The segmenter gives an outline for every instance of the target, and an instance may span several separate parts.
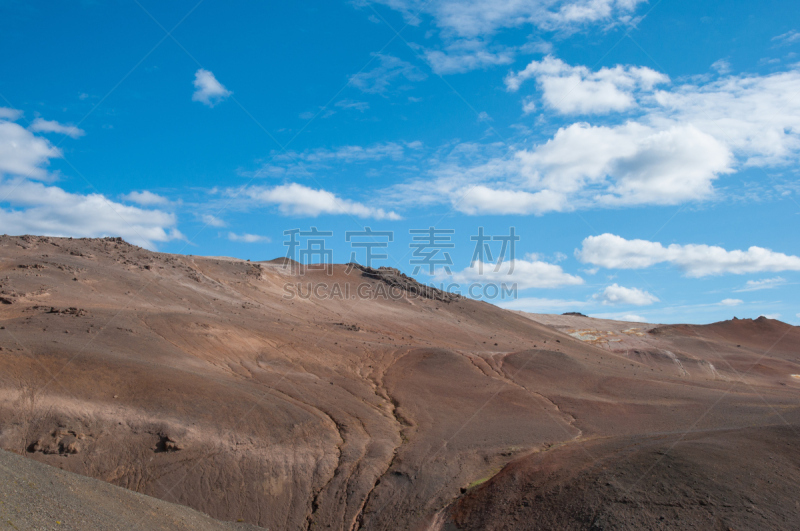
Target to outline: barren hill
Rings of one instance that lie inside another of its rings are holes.
[[[259,262],[153,253],[118,240],[3,236],[0,243],[0,446],[39,461],[201,511],[221,520],[240,520],[272,529],[561,528],[575,503],[605,520],[577,519],[574,528],[632,521],[603,486],[598,466],[644,476],[624,486],[631,499],[657,481],[667,499],[695,477],[712,474],[712,461],[731,459],[746,475],[751,468],[769,480],[770,469],[752,456],[762,436],[779,448],[797,443],[800,381],[800,330],[767,319],[730,321],[702,327],[610,323],[569,315],[550,322],[544,316],[524,315],[424,287],[393,270],[338,265],[329,270],[304,270],[284,261]],[[742,497],[713,506],[745,500],[776,506],[764,514],[798,518],[800,511],[786,490],[763,502],[753,496],[758,482],[726,486]],[[681,475],[660,473],[657,463],[691,443]],[[577,501],[530,494],[553,485],[590,493]],[[637,515],[636,527],[679,525],[651,512]],[[787,477],[795,477],[798,461],[787,458],[781,463]],[[541,484],[540,468],[546,467],[553,481]],[[619,448],[642,448],[633,459]]]

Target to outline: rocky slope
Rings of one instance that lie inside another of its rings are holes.
[[[0,245],[0,445],[38,461],[201,511],[221,520],[238,520],[273,529],[360,529],[481,528],[488,513],[497,526],[513,528],[512,521],[485,508],[492,495],[526,490],[501,481],[513,470],[534,470],[529,462],[607,440],[610,445],[667,434],[714,433],[760,426],[798,425],[798,329],[773,320],[742,321],[699,327],[659,327],[629,324],[604,331],[628,338],[627,343],[599,342],[562,326],[426,288],[394,271],[335,265],[331,271],[304,270],[284,261],[260,262],[152,253],[117,239],[84,240],[3,236]],[[564,521],[525,514],[543,527]],[[549,465],[566,474],[570,461],[555,458]],[[723,449],[729,459],[742,459],[738,448]]]

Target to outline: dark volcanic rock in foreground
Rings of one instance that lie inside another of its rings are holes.
[[[800,383],[799,329],[774,320],[739,320],[705,326],[668,326],[602,321],[580,316],[530,316],[428,289],[392,270],[334,266],[330,271],[295,268],[283,260],[264,262],[158,254],[112,239],[83,240],[5,236],[0,245],[0,446],[35,460],[194,509],[223,520],[241,521],[274,529],[383,529],[620,527],[708,527],[705,511],[657,512],[659,504],[684,503],[702,489],[710,489],[721,522],[750,524],[727,499],[748,500],[771,522],[800,516],[795,500],[758,454],[759,445],[796,444]],[[773,450],[787,479],[796,477],[790,455]],[[643,479],[620,482],[605,479],[617,470]],[[650,456],[663,451],[667,456],[651,468]]]
[[[775,426],[595,440],[572,444],[517,460],[487,482],[462,497],[448,510],[445,529],[471,530],[532,529],[566,530],[597,529],[741,529],[780,530],[797,528],[798,504],[792,502],[800,477],[800,456],[796,448],[798,434],[795,426]]]

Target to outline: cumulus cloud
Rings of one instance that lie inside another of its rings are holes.
[[[532,61],[521,71],[509,74],[504,81],[508,90],[515,93],[527,79],[535,79],[542,93],[544,105],[563,114],[597,114],[624,111],[636,106],[636,93],[640,91],[651,91],[656,85],[669,82],[669,77],[646,67],[624,66],[618,65],[612,68],[603,68],[595,72],[584,66],[571,66],[549,55],[540,61]]]
[[[146,190],[144,191],[134,191],[122,196],[123,199],[143,206],[168,205],[170,201],[164,197]]]
[[[591,304],[585,301],[554,299],[526,297],[516,299],[507,301],[497,302],[498,306],[505,309],[519,311],[534,313],[562,313],[565,311],[572,311],[583,308]]]
[[[63,155],[60,150],[52,145],[47,139],[36,136],[30,131],[11,121],[0,120],[0,174],[20,176],[41,179],[47,177],[46,167],[52,158],[59,158]]]
[[[4,107],[0,107],[0,119],[14,121],[18,119],[23,115],[22,111],[15,109]]]
[[[734,291],[738,292],[759,291],[765,289],[771,289],[786,284],[786,279],[779,277],[770,278],[757,280],[748,280],[743,288]]]
[[[645,268],[661,263],[669,263],[681,268],[688,277],[700,277],[727,273],[740,274],[769,271],[800,270],[800,257],[774,252],[768,249],[754,246],[745,251],[739,250],[728,251],[721,247],[698,244],[680,245],[675,243],[665,247],[660,243],[643,240],[627,240],[619,236],[607,233],[597,236],[590,236],[583,241],[581,250],[576,250],[576,256],[583,262],[608,268],[631,269]]]
[[[243,233],[245,234],[237,234],[229,231],[228,235],[228,239],[235,242],[246,243],[268,243],[272,240],[265,236]]]
[[[619,317],[619,320],[631,322],[646,323],[647,319],[641,316],[634,314],[624,314]]]
[[[579,122],[560,127],[549,140],[529,146],[512,146],[503,153],[435,161],[427,178],[407,185],[431,202],[449,203],[467,214],[535,214],[584,208],[638,205],[667,205],[706,200],[717,196],[716,182],[723,176],[751,166],[772,166],[800,162],[800,98],[800,65],[786,72],[767,75],[726,75],[707,82],[657,89],[669,80],[655,71],[622,65],[594,72],[582,67],[572,67],[552,57],[530,63],[534,66],[510,77],[507,82],[512,90],[529,77],[558,81],[576,75],[576,83],[595,95],[576,99],[574,105],[557,90],[544,90],[544,106],[565,112],[632,108],[638,115],[616,125],[595,125]],[[523,100],[527,111],[536,105],[527,97]]]
[[[731,150],[748,166],[760,166],[780,164],[797,160],[800,149],[800,99],[794,96],[800,91],[800,69],[795,66],[792,70],[763,76],[752,75],[728,76],[702,85],[687,84],[668,90],[655,91],[654,104],[648,111],[647,120],[656,126],[665,123],[690,123],[704,133],[712,136]]]
[[[195,90],[191,100],[200,102],[210,107],[213,107],[231,95],[232,93],[218,81],[212,72],[201,68],[196,71],[194,83]]]
[[[448,280],[465,285],[475,283],[482,284],[507,285],[517,284],[518,289],[541,288],[556,288],[566,286],[583,284],[583,279],[578,276],[568,274],[558,265],[536,260],[528,260],[517,259],[503,262],[498,269],[495,264],[475,262],[470,267],[446,277],[441,274],[435,278],[442,280]]]
[[[526,214],[565,210],[567,206],[567,199],[566,195],[548,190],[533,192],[514,190],[493,189],[482,185],[478,185],[452,192],[453,207],[458,211],[471,215],[496,214]]]
[[[652,304],[659,301],[657,297],[646,291],[641,290],[637,288],[627,288],[614,283],[592,297],[599,301],[604,305],[627,305],[644,306]]]
[[[175,215],[157,210],[147,210],[114,202],[99,194],[86,195],[70,193],[56,186],[49,186],[23,179],[0,181],[0,194],[13,208],[0,210],[0,225],[7,234],[33,234],[68,237],[89,237],[120,236],[131,243],[154,250],[157,243],[183,238],[176,226],[177,220]]]
[[[523,150],[517,153],[523,175],[527,177],[529,185],[542,189],[573,194],[590,185],[603,185],[595,196],[595,202],[614,204],[672,204],[711,196],[712,182],[719,174],[730,171],[731,155],[727,148],[712,137],[691,126],[674,125],[662,131],[633,122],[614,127],[593,126],[581,122],[559,130],[551,140],[531,151]]]
[[[402,218],[395,212],[369,206],[356,202],[341,198],[331,192],[321,189],[314,189],[295,183],[268,188],[266,187],[252,186],[232,193],[243,196],[260,203],[277,205],[280,211],[285,214],[314,217],[324,214],[340,215],[345,214],[363,218],[397,220]]]
[[[213,215],[205,214],[201,216],[202,222],[209,226],[216,227],[224,227],[227,225],[225,221]]]
[[[78,138],[85,135],[85,131],[73,125],[67,124],[61,124],[56,121],[49,121],[41,118],[37,118],[30,124],[29,129],[34,132],[53,133],[61,134],[69,136],[72,138]]]
[[[399,80],[409,82],[415,82],[424,80],[427,76],[412,64],[390,55],[380,54],[374,54],[378,61],[379,65],[371,70],[357,73],[351,76],[349,80],[349,84],[366,93],[381,94],[387,92],[392,84]]]
[[[722,300],[719,304],[723,306],[737,306],[743,303],[744,301],[740,299],[727,298]]]
[[[510,153],[475,162],[476,157],[452,157],[439,163],[431,170],[431,178],[409,183],[404,187],[407,193],[413,190],[415,202],[426,196],[431,201],[450,202],[455,209],[467,214],[537,214],[567,211],[595,206],[616,206],[654,204],[669,205],[708,198],[714,195],[713,183],[721,175],[731,171],[732,155],[725,145],[690,125],[677,125],[661,130],[633,122],[610,127],[578,123],[560,129],[552,139],[531,149],[511,149]]]
[[[44,180],[51,177],[47,170],[50,160],[62,156],[61,151],[44,138],[34,134],[32,130],[70,134],[77,132],[58,128],[72,127],[42,120],[34,123],[30,131],[12,121],[22,115],[17,111],[4,110],[0,115],[0,196],[7,207],[0,208],[0,226],[6,234],[36,234],[54,236],[86,237],[121,236],[131,243],[152,249],[159,243],[183,237],[176,227],[177,219],[174,214],[135,207],[112,201],[100,194],[75,194],[55,186],[49,186],[30,179]]]
[[[620,124],[598,125],[581,122],[561,126],[548,141],[528,144],[525,139],[503,151],[484,146],[485,155],[434,159],[426,177],[406,184],[406,190],[416,190],[415,199],[449,204],[468,214],[533,214],[589,208],[640,205],[670,205],[711,199],[720,195],[716,183],[724,176],[746,168],[785,165],[800,162],[800,98],[800,64],[785,72],[766,75],[724,75],[698,83],[673,86],[656,71],[621,65],[597,71],[571,66],[551,57],[532,62],[532,67],[509,77],[509,88],[518,88],[526,78],[559,79],[577,75],[578,84],[591,86],[606,95],[601,98],[579,98],[574,107],[562,107],[563,111],[624,108],[636,113]],[[542,98],[546,109],[569,104],[568,98],[548,102],[546,89]],[[537,105],[526,95],[525,113]]]

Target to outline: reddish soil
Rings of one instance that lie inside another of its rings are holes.
[[[615,324],[576,316],[582,329],[616,334],[625,341],[598,341],[551,322],[425,288],[393,271],[334,266],[331,271],[294,271],[282,261],[257,262],[153,253],[115,239],[75,239],[3,236],[0,245],[0,446],[48,464],[189,507],[223,520],[238,520],[272,529],[512,529],[710,527],[761,528],[800,521],[800,508],[786,485],[797,478],[797,463],[789,449],[797,446],[800,394],[800,330],[769,319],[729,321],[706,326]],[[307,297],[309,283],[331,295],[338,285],[343,296]],[[699,498],[698,489],[706,489],[715,505],[700,506]],[[288,284],[299,285],[302,297],[286,298]],[[358,285],[366,286],[373,296],[356,297]],[[621,473],[639,481],[605,479]]]

